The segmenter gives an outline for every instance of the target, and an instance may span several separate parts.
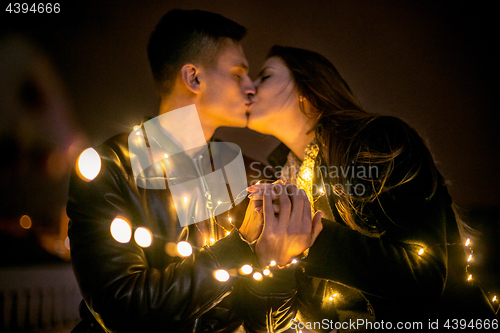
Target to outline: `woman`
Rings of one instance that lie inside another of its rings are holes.
[[[441,329],[446,319],[495,318],[490,305],[480,290],[467,283],[466,258],[459,230],[463,232],[462,224],[457,224],[450,197],[430,153],[421,137],[409,126],[397,118],[375,115],[364,111],[347,84],[329,61],[317,53],[297,48],[273,46],[255,84],[257,93],[250,108],[249,127],[261,133],[273,135],[284,143],[269,158],[284,180],[289,181],[307,192],[314,209],[323,211],[323,228],[297,274],[299,310],[298,318],[304,327],[329,332],[335,328],[360,330],[380,328],[383,320],[394,325],[406,319],[420,320],[423,326],[414,328],[428,328],[432,320],[440,318]],[[464,302],[474,302],[474,306],[464,307]],[[253,200],[261,200],[262,196],[254,195]],[[347,325],[354,320],[356,327]],[[321,321],[324,325],[310,326]]]

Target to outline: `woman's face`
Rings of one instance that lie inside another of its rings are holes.
[[[265,61],[258,78],[254,83],[256,90],[256,94],[250,107],[250,113],[248,126],[252,129],[265,134],[273,134],[275,127],[285,123],[293,119],[298,108],[298,94],[294,80],[290,71],[279,57],[271,57]]]

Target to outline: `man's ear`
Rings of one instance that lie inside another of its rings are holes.
[[[187,64],[182,67],[181,72],[180,71],[182,80],[186,87],[188,89],[197,95],[200,91],[200,83],[198,79],[198,75],[200,74],[200,69],[196,66],[191,64]]]

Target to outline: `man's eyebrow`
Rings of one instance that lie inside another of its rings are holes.
[[[232,67],[234,67],[241,68],[246,71],[248,72],[249,71],[249,67],[248,65],[244,63],[239,63],[241,64],[238,64]]]

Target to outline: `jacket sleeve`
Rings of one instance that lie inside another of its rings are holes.
[[[376,236],[369,235],[349,227],[341,221],[339,214],[335,217],[336,221],[323,221],[324,227],[310,251],[305,267],[307,275],[328,279],[356,289],[364,293],[385,299],[394,300],[410,299],[417,300],[436,300],[443,291],[447,271],[446,234],[446,207],[450,204],[446,189],[441,182],[430,155],[422,140],[405,124],[393,118],[386,118],[374,122],[368,134],[362,135],[356,147],[363,150],[363,144],[372,148],[372,152],[380,152],[385,153],[399,147],[405,147],[388,168],[384,163],[378,172],[390,172],[385,188],[376,199],[366,204],[363,209],[363,223],[377,227],[380,234]],[[362,184],[368,192],[374,186],[372,180],[378,181],[383,174],[373,174],[363,180],[351,178],[351,184]],[[335,195],[330,193],[330,201],[335,212]],[[408,177],[415,172],[417,177]]]
[[[295,268],[291,267],[283,270],[277,270],[272,272],[272,277],[266,276],[260,281],[256,281],[250,276],[245,277],[239,285],[238,292],[238,296],[243,299],[238,305],[239,311],[243,317],[245,330],[252,333],[263,332],[284,332],[290,327],[291,321],[295,316],[297,307],[296,299],[297,287],[297,283],[295,277]]]
[[[74,173],[71,178],[67,211],[70,219],[69,234],[74,272],[85,300],[90,309],[103,320],[108,329],[121,332],[162,331],[183,331],[199,317],[221,302],[232,290],[237,278],[232,277],[226,282],[220,282],[214,279],[213,274],[214,270],[221,268],[231,271],[253,261],[255,256],[249,246],[241,240],[236,232],[208,247],[193,250],[193,255],[182,260],[178,258],[168,258],[167,265],[151,265],[157,259],[152,252],[137,245],[132,234],[132,239],[126,243],[120,243],[113,238],[110,232],[110,226],[115,217],[122,216],[129,218],[133,230],[138,225],[142,225],[148,221],[141,221],[141,198],[131,184],[130,175],[117,152],[108,146],[103,146],[99,151],[103,163],[100,174],[93,181],[85,182]],[[163,250],[159,252],[164,257],[168,257]],[[165,221],[166,225],[178,222]]]

